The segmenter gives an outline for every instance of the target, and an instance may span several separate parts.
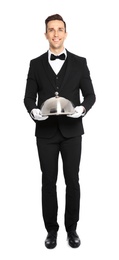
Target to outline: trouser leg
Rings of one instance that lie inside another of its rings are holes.
[[[42,175],[42,209],[44,222],[46,229],[48,232],[52,230],[58,231],[59,227],[58,223],[57,222],[57,213],[58,209],[57,196],[56,184],[57,180],[58,168],[58,159],[59,149],[59,145],[55,143],[52,143],[51,140],[47,139],[41,139],[37,138],[37,143],[39,158],[41,167]]]
[[[82,140],[81,136],[79,136],[77,137],[68,139],[63,142],[62,141],[61,149],[61,153],[63,161],[63,165],[64,175],[66,186],[66,198],[65,217],[65,223],[66,231],[68,232],[76,229],[77,223],[79,219],[80,201],[80,194],[79,175],[79,169],[81,154],[81,140]]]

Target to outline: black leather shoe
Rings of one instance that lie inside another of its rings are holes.
[[[57,232],[55,231],[50,231],[47,236],[45,241],[45,245],[48,249],[52,249],[56,247],[57,243]]]
[[[80,246],[81,242],[78,235],[77,235],[76,231],[70,231],[72,232],[68,232],[68,238],[67,236],[68,242],[68,243],[72,248],[76,248]]]

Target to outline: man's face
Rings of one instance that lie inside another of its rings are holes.
[[[47,25],[47,32],[45,34],[46,38],[49,42],[49,44],[50,50],[54,52],[55,53],[60,53],[64,48],[64,40],[66,39],[67,33],[65,31],[64,23],[62,21],[58,20],[52,20],[54,21],[49,21]]]

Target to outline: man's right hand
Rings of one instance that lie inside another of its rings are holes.
[[[42,121],[47,119],[49,117],[47,116],[42,116],[41,111],[40,109],[32,109],[31,114],[30,112],[31,117],[35,120]]]

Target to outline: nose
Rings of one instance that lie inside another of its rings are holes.
[[[58,31],[55,30],[54,32],[54,36],[57,37],[58,35]]]

